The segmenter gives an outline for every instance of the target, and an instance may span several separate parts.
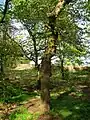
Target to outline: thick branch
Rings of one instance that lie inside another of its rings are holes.
[[[64,3],[65,5],[65,0],[59,0],[55,8],[52,12],[48,14],[48,17],[53,17],[51,16],[57,17],[58,16],[60,12],[63,7]]]
[[[26,58],[35,62],[34,59],[31,59],[31,55],[29,58],[26,52],[20,44],[17,43],[19,42],[17,42],[7,33],[8,38],[9,38],[17,44],[18,44],[18,45],[21,49]]]
[[[32,32],[28,27],[27,24],[24,24],[24,25],[26,28],[28,32],[32,38],[34,50],[35,58],[35,66],[38,66],[38,53],[36,45],[36,41],[35,37]],[[34,26],[35,26],[35,25],[34,24]]]
[[[52,17],[52,16],[57,18],[60,12],[65,5],[69,4],[72,0],[58,0],[58,2],[55,8],[52,12],[48,14],[48,17]]]
[[[63,6],[65,2],[65,0],[59,0],[59,1],[55,8],[54,12],[56,17],[57,17],[59,13],[63,7]]]

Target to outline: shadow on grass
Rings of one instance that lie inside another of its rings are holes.
[[[0,102],[5,103],[19,103],[27,100],[33,97],[38,96],[38,93],[37,93],[33,91],[32,92],[24,91],[22,88],[9,83],[5,85],[2,85],[1,88],[0,101]]]
[[[20,103],[34,97],[38,95],[37,93],[33,92],[32,92],[28,94],[27,93],[23,93],[19,95],[11,97],[10,99],[9,97],[7,101],[11,103]]]
[[[54,112],[54,114],[62,115],[64,119],[65,120],[90,120],[90,101],[85,101],[84,99],[84,101],[80,99],[77,99],[71,96],[64,96],[64,97],[60,99],[61,98],[54,99],[56,98],[52,98],[51,102],[52,106],[52,110],[50,111]]]
[[[18,87],[12,84],[8,83],[6,85],[2,85],[2,88],[0,92],[3,94],[0,94],[0,102],[1,106],[0,110],[1,114],[0,115],[0,119],[4,120],[9,119],[10,113],[12,116],[12,118],[9,120],[15,120],[13,117],[14,116],[15,118],[19,113],[17,112],[15,113],[15,117],[14,114],[13,112],[16,110],[17,111],[16,109],[24,104],[29,100],[32,98],[36,98],[34,97],[38,96],[38,93],[33,91],[34,92],[22,91],[24,90],[20,87]],[[27,115],[31,118],[32,118],[32,115],[29,115],[29,113],[27,111],[24,113],[25,110],[24,109],[22,113],[20,113],[21,116],[21,120],[24,120],[22,119],[23,117],[23,113],[24,115],[24,116],[26,119]]]
[[[37,93],[34,92],[35,88],[37,84],[36,78],[37,72],[35,69],[30,69],[32,70],[13,70],[7,71],[6,76],[5,74],[5,79],[3,82],[1,79],[0,90],[0,102],[7,103],[11,103],[15,102],[15,103],[24,101],[28,99],[29,98],[37,96]]]

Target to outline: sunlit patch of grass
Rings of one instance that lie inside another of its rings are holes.
[[[72,113],[72,112],[65,108],[61,110],[60,109],[60,114],[65,118],[71,115]]]
[[[27,109],[22,106],[23,107],[21,107],[15,111],[9,116],[9,120],[36,120],[39,116],[40,114],[39,113],[33,114],[30,113],[30,111],[29,113]]]

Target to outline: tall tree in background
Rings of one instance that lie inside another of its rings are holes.
[[[57,53],[57,57],[61,60],[59,61],[60,63],[60,67],[61,71],[62,79],[64,79],[64,66],[66,62],[66,59],[70,61],[69,62],[73,60],[73,61],[72,65],[75,61],[76,57],[79,57],[80,60],[80,56],[81,56],[85,53],[85,49],[83,45],[84,45],[82,39],[81,41],[81,36],[79,34],[80,30],[78,26],[74,21],[73,19],[75,19],[69,14],[69,10],[66,10],[70,8],[68,8],[63,10],[62,11],[60,15],[59,19],[57,23],[58,35],[59,35],[58,40]]]
[[[4,75],[6,74],[4,74],[7,68],[12,67],[16,60],[21,53],[21,50],[17,43],[16,43],[10,39],[10,37],[8,36],[10,32],[10,22],[11,16],[9,13],[8,15],[9,9],[8,10],[9,6],[10,0],[6,0],[5,3],[6,4],[1,6],[0,4],[0,75],[3,76],[3,80],[4,79]]]

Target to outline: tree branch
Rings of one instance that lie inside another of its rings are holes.
[[[1,20],[0,19],[0,23],[3,23],[8,9],[9,1],[11,0],[6,0],[5,3],[5,7],[3,12],[3,16]]]
[[[26,52],[21,45],[17,42],[7,33],[7,37],[9,38],[17,44],[18,44],[18,45],[21,49],[26,58],[35,62],[33,58],[30,58],[32,57],[32,53],[30,57],[29,57]]]
[[[67,4],[68,4],[73,0],[58,0],[58,2],[55,8],[52,12],[47,14],[49,18],[50,17],[55,17],[56,19],[62,9],[64,5],[65,6]]]
[[[47,14],[49,18],[50,17],[53,17],[53,15],[56,19],[58,15],[61,10],[62,9],[65,2],[65,0],[58,0],[58,2],[55,8],[52,12]]]

